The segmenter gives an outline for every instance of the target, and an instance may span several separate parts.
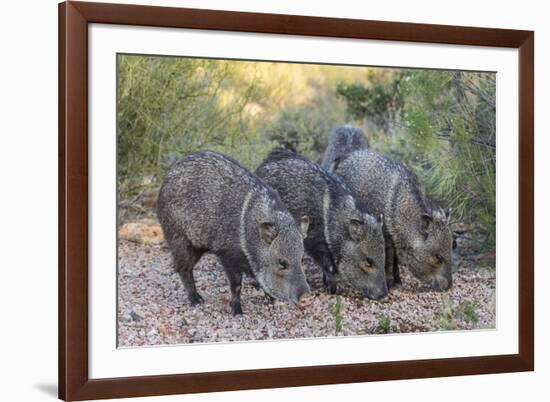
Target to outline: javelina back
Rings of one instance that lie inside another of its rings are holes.
[[[323,279],[333,294],[336,289],[336,277],[340,276],[351,285],[362,290],[368,298],[378,299],[388,294],[384,268],[385,254],[381,222],[368,213],[367,208],[357,200],[342,181],[305,157],[287,150],[277,150],[272,152],[256,171],[258,176],[277,191],[289,210],[295,217],[306,215],[310,218],[309,231],[304,243],[306,250],[323,270]]]
[[[406,264],[417,278],[427,283],[437,290],[446,290],[452,286],[452,235],[450,230],[448,214],[428,196],[422,190],[417,176],[403,165],[373,151],[367,150],[359,150],[337,160],[333,165],[334,172],[341,177],[356,194],[366,201],[373,212],[383,213],[386,242],[386,273],[389,287],[400,282],[398,262]]]
[[[344,125],[334,129],[330,134],[327,147],[325,151],[322,163],[322,167],[328,170],[330,169],[331,164],[340,158],[359,149],[368,149],[368,141],[366,135],[358,128],[348,125]]]
[[[242,314],[240,298],[242,275],[246,273],[254,277],[268,295],[295,303],[309,290],[302,268],[303,242],[308,222],[305,218],[299,227],[280,199],[277,193],[233,159],[211,151],[204,151],[181,158],[170,167],[160,191],[158,203],[158,216],[175,261],[176,269],[180,275],[192,306],[203,301],[196,289],[193,274],[193,268],[202,255],[207,252],[215,254],[220,259],[228,278],[232,294],[231,305],[233,314]]]

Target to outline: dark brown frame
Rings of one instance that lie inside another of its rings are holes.
[[[66,400],[75,400],[283,387],[449,376],[526,371],[534,370],[534,96],[534,32],[526,31],[357,20],[175,8],[76,2],[67,2],[59,5],[59,398]],[[317,36],[519,48],[519,262],[519,354],[507,355],[304,367],[101,379],[88,379],[88,369],[88,23],[100,23]]]

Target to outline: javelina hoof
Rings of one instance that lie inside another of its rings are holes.
[[[392,288],[395,289],[397,289],[401,287],[402,285],[402,283],[400,279],[397,280],[392,278],[393,279],[388,279],[387,282],[388,290]]]
[[[324,285],[327,289],[330,294],[336,294],[337,287],[335,278],[331,276],[327,276],[324,272],[323,275],[323,283]]]
[[[232,313],[233,316],[242,315],[243,315],[243,313],[242,308],[240,303],[235,303],[231,305]]]
[[[251,286],[255,288],[253,289],[260,290],[261,288],[261,287],[259,283],[256,279],[252,278],[251,277],[250,282]]]
[[[189,300],[192,306],[195,306],[204,302],[204,299],[196,292],[194,293],[189,295]]]
[[[388,290],[390,289],[397,288],[401,287],[401,281],[399,280],[397,281],[393,279],[395,278],[387,278],[387,284]]]

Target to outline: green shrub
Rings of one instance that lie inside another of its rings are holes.
[[[455,315],[456,311],[449,297],[445,296],[442,301],[439,312],[435,318],[435,324],[438,329],[446,331],[453,330],[457,330],[457,324]]]
[[[445,296],[442,301],[439,311],[435,318],[435,324],[438,329],[443,330],[454,330],[458,328],[458,320],[463,320],[469,323],[477,324],[479,321],[479,316],[476,309],[477,303],[471,300],[467,300],[458,305],[454,305],[448,296]]]
[[[342,322],[343,318],[342,314],[343,304],[343,300],[342,298],[340,295],[336,296],[336,300],[332,310],[333,315],[335,322],[335,334],[337,335],[341,332],[342,328]]]
[[[462,304],[461,309],[462,307],[462,314],[467,322],[471,322],[475,324],[479,322],[479,316],[476,310],[476,303],[475,303],[471,301],[467,301]]]
[[[391,324],[391,320],[389,316],[387,315],[383,314],[379,317],[378,322],[377,333],[385,334],[389,333]]]
[[[315,161],[320,161],[324,153],[328,136],[330,132],[335,126],[339,125],[339,116],[334,116],[329,112],[309,106],[303,106],[301,107],[293,107],[282,109],[275,121],[266,131],[269,139],[276,143],[278,147],[290,149],[305,155]]]
[[[402,83],[402,79],[407,76],[407,70],[393,69],[377,69],[368,71],[366,83],[357,82],[353,83],[338,83],[336,90],[337,95],[344,99],[347,103],[349,116],[357,121],[367,118],[369,122],[381,129],[387,134],[394,130],[397,123],[401,121],[401,113],[404,106],[403,92],[400,90]]]

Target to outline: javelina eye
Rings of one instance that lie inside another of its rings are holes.
[[[279,260],[278,263],[278,267],[280,270],[284,270],[288,269],[288,264],[287,262],[283,260]]]
[[[435,258],[436,262],[439,264],[440,264],[444,262],[444,258],[441,255],[437,254],[436,253]]]
[[[366,273],[372,271],[373,267],[373,261],[371,258],[367,257],[365,260],[365,262],[361,265],[361,269]]]

